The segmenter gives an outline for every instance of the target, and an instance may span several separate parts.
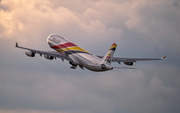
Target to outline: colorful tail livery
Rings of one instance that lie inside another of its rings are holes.
[[[113,57],[115,51],[117,46],[118,45],[114,43],[110,48],[106,54],[105,56],[101,56],[92,54],[73,43],[62,37],[58,35],[53,35],[53,34],[48,36],[47,41],[50,47],[57,51],[42,51],[28,48],[19,46],[17,42],[15,47],[22,49],[26,49],[25,54],[30,57],[35,57],[36,54],[39,54],[40,56],[44,55],[45,58],[49,60],[52,60],[57,58],[61,58],[63,61],[66,60],[72,65],[71,69],[76,69],[77,65],[78,66],[82,69],[84,69],[84,67],[92,71],[104,71],[111,70],[115,68],[128,69],[136,69],[132,67],[115,67],[111,66],[111,62],[117,62],[120,64],[122,61],[125,65],[132,66],[134,62],[140,61],[155,60],[162,60],[167,56],[165,56],[161,58],[136,58],[118,57]]]
[[[106,54],[103,58],[102,61],[105,62],[111,63],[115,50],[116,50],[117,44],[113,43],[112,45]]]

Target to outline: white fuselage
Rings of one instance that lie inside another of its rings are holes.
[[[47,39],[47,41],[50,47],[56,50],[56,51],[62,55],[66,56],[67,58],[67,56],[72,60],[72,64],[77,66],[78,64],[80,67],[84,67],[90,70],[95,71],[104,71],[111,70],[113,69],[110,64],[110,63],[102,61],[103,60],[94,55],[88,52],[76,45],[70,42],[62,37],[61,37],[57,35],[50,35]]]
[[[69,56],[72,58],[72,56],[74,60],[75,59],[79,62],[75,65],[79,65],[84,67],[90,70],[95,71],[103,71],[112,70],[112,67],[108,64],[103,63],[101,59],[96,56],[92,54],[80,53],[76,53]],[[106,69],[102,69],[102,66],[100,65],[104,64],[106,67]]]

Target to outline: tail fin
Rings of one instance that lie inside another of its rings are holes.
[[[102,61],[105,62],[111,63],[112,59],[113,56],[116,49],[117,44],[113,43],[112,45],[106,54],[103,58]]]

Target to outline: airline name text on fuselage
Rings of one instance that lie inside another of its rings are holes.
[[[57,44],[61,43],[60,42],[59,40],[53,37],[50,37],[49,40]]]

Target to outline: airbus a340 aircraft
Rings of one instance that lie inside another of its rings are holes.
[[[127,65],[132,66],[134,62],[138,61],[155,60],[161,60],[165,58],[167,56],[165,56],[161,58],[131,58],[117,57],[113,57],[113,55],[116,49],[117,44],[113,43],[109,50],[108,51],[105,55],[106,56],[101,56],[92,54],[73,43],[58,35],[56,35],[52,34],[48,36],[47,41],[50,47],[57,51],[44,51],[36,50],[18,46],[17,42],[16,45],[16,47],[22,49],[26,49],[25,54],[30,57],[34,57],[36,53],[40,55],[40,56],[44,55],[45,58],[51,60],[58,58],[61,58],[64,62],[64,59],[70,61],[68,62],[72,65],[71,68],[74,69],[78,66],[83,69],[84,69],[84,67],[92,71],[104,71],[111,70],[114,68],[134,69],[136,68],[131,67],[115,67],[111,66],[111,62],[118,62],[119,64],[122,62]]]

